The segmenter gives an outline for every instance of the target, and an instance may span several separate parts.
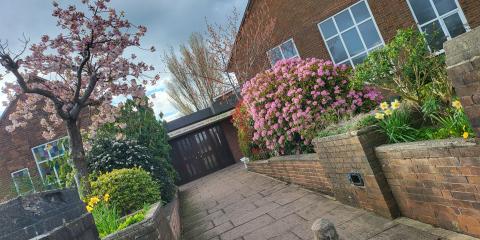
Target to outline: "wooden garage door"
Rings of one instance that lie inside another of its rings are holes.
[[[221,169],[234,163],[233,157],[225,137],[221,129],[218,125],[214,125],[172,140],[170,143],[173,149],[173,164],[180,175],[181,179],[179,184],[183,184],[191,181]]]

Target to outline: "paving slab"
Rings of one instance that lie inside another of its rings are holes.
[[[236,164],[180,187],[181,212],[183,240],[263,240],[313,240],[313,234],[310,229],[314,221],[319,218],[325,218],[334,223],[340,236],[344,240],[436,240],[471,240],[475,238],[438,228],[406,218],[401,218],[394,220],[384,218],[363,210],[344,205],[327,196],[307,190],[295,185],[289,184],[258,174],[246,171],[242,164]]]

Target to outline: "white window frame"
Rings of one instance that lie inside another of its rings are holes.
[[[385,42],[380,30],[379,29],[373,14],[369,5],[368,0],[361,0],[354,4],[333,15],[329,17],[317,24],[317,26],[324,41],[325,46],[332,60],[336,64],[346,64],[348,61],[352,67],[355,68],[352,59],[366,53],[367,55],[374,50],[385,46]],[[361,40],[363,46],[366,50],[359,53],[355,55],[351,56],[341,35],[343,33],[352,29],[355,28]],[[369,48],[366,45],[362,35],[358,28],[358,26],[368,21],[372,20],[373,23],[381,40],[381,44],[379,44],[373,47]],[[339,37],[343,47],[347,55],[347,59],[337,63],[335,61],[329,47],[328,46],[327,42],[337,36]],[[356,21],[351,10],[351,8],[358,4],[363,2],[366,4],[370,17],[365,19],[358,23]],[[342,31],[340,31],[334,18],[336,16],[346,11],[348,11],[354,23],[352,26]],[[325,38],[320,25],[331,19],[332,19],[335,27],[338,33],[334,35],[327,39]]]
[[[433,1],[434,0],[423,0],[425,1],[429,1],[433,9],[435,14],[435,18],[429,21],[422,24],[419,24],[419,22],[415,13],[412,6],[411,5],[410,0],[406,0],[406,1],[415,20],[417,26],[420,32],[424,33],[423,29],[421,28],[433,22],[438,20],[440,23],[441,28],[448,41],[448,40],[452,39],[443,19],[452,15],[456,13],[458,13],[459,16],[461,20],[466,31],[467,32],[471,31],[471,29],[460,5],[458,1],[459,0],[454,0],[455,3],[457,7],[457,9],[455,9],[442,15],[439,15],[439,14]],[[443,47],[442,49],[435,52],[437,54],[445,53]]]
[[[297,48],[293,38],[290,38],[280,44],[272,48],[266,52],[267,58],[270,63],[272,66],[272,67],[277,63],[272,64],[270,59],[269,52],[277,48],[279,49],[282,56],[282,60],[283,60],[287,59],[285,57],[282,49],[281,46],[282,45],[290,41],[292,41],[296,54],[296,55],[289,58],[288,59],[299,57],[300,57],[300,55]]]
[[[50,151],[47,150],[48,155],[48,159],[39,161],[36,156],[34,150],[35,149],[43,146],[44,147],[49,144],[63,140],[69,138],[66,136],[48,142],[31,148],[32,155],[33,155],[39,172],[42,182],[48,186],[53,184],[54,183],[47,184],[42,173],[42,169],[40,165],[43,163],[46,163],[54,160],[59,157],[63,156],[65,153],[63,155],[59,155],[54,157],[51,156]],[[56,179],[58,184],[61,184],[57,169],[54,167],[53,166],[53,170],[55,174]],[[64,145],[63,144],[64,151],[66,150]]]
[[[31,178],[31,176],[28,168],[24,168],[13,172],[11,172],[12,181],[14,182],[14,185],[16,189],[17,194],[20,196],[30,193],[31,191],[26,192],[24,193],[20,193],[18,184],[17,183],[14,176],[15,174],[26,170],[31,184],[33,193],[35,193],[36,192],[35,187]]]

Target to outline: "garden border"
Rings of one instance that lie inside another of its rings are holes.
[[[145,215],[145,219],[140,222],[131,225],[126,228],[111,234],[105,237],[104,240],[130,240],[142,238],[143,239],[172,240],[179,240],[181,237],[181,226],[179,210],[179,204],[178,191],[174,198],[171,202],[164,206],[162,206],[160,202],[155,203]]]

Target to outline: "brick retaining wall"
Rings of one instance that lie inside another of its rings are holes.
[[[398,216],[399,212],[390,189],[382,172],[381,166],[375,155],[374,148],[386,142],[386,137],[378,132],[374,127],[368,128],[343,134],[314,139],[313,142],[320,161],[324,167],[327,176],[332,184],[334,195],[337,200],[343,203],[375,212],[380,215],[391,218]],[[364,181],[364,186],[356,186],[349,181],[348,173],[359,173]]]
[[[478,137],[480,137],[480,46],[478,42],[480,38],[480,27],[461,35],[445,43],[444,46],[446,57],[447,70],[449,78],[452,82],[456,92],[463,106]]]
[[[179,211],[179,205],[178,194],[169,204],[162,206],[158,203],[153,207],[150,210],[146,215],[144,220],[115,233],[109,235],[104,238],[104,240],[130,240],[137,239],[160,240],[179,240],[181,236],[181,225]]]
[[[318,158],[317,154],[305,154],[301,155],[294,155],[278,157],[275,157],[268,160],[250,162],[247,168],[251,171],[267,175],[289,183],[294,183],[309,189],[324,193],[328,195],[333,195],[330,181],[326,177],[324,168]]]
[[[480,145],[460,139],[452,140],[445,140],[395,144],[376,147],[376,153],[382,164],[385,175],[400,208],[402,215],[430,224],[480,237]]]
[[[98,233],[95,227],[91,214],[86,212],[85,205],[79,198],[76,189],[67,189],[65,190],[55,190],[37,193],[26,196],[18,197],[7,202],[0,204],[0,240],[6,240],[15,239],[19,240],[35,238],[39,235],[38,239],[53,239],[51,240],[70,239],[74,240],[81,239],[98,239]],[[69,224],[78,222],[81,228],[75,227],[78,224]]]

